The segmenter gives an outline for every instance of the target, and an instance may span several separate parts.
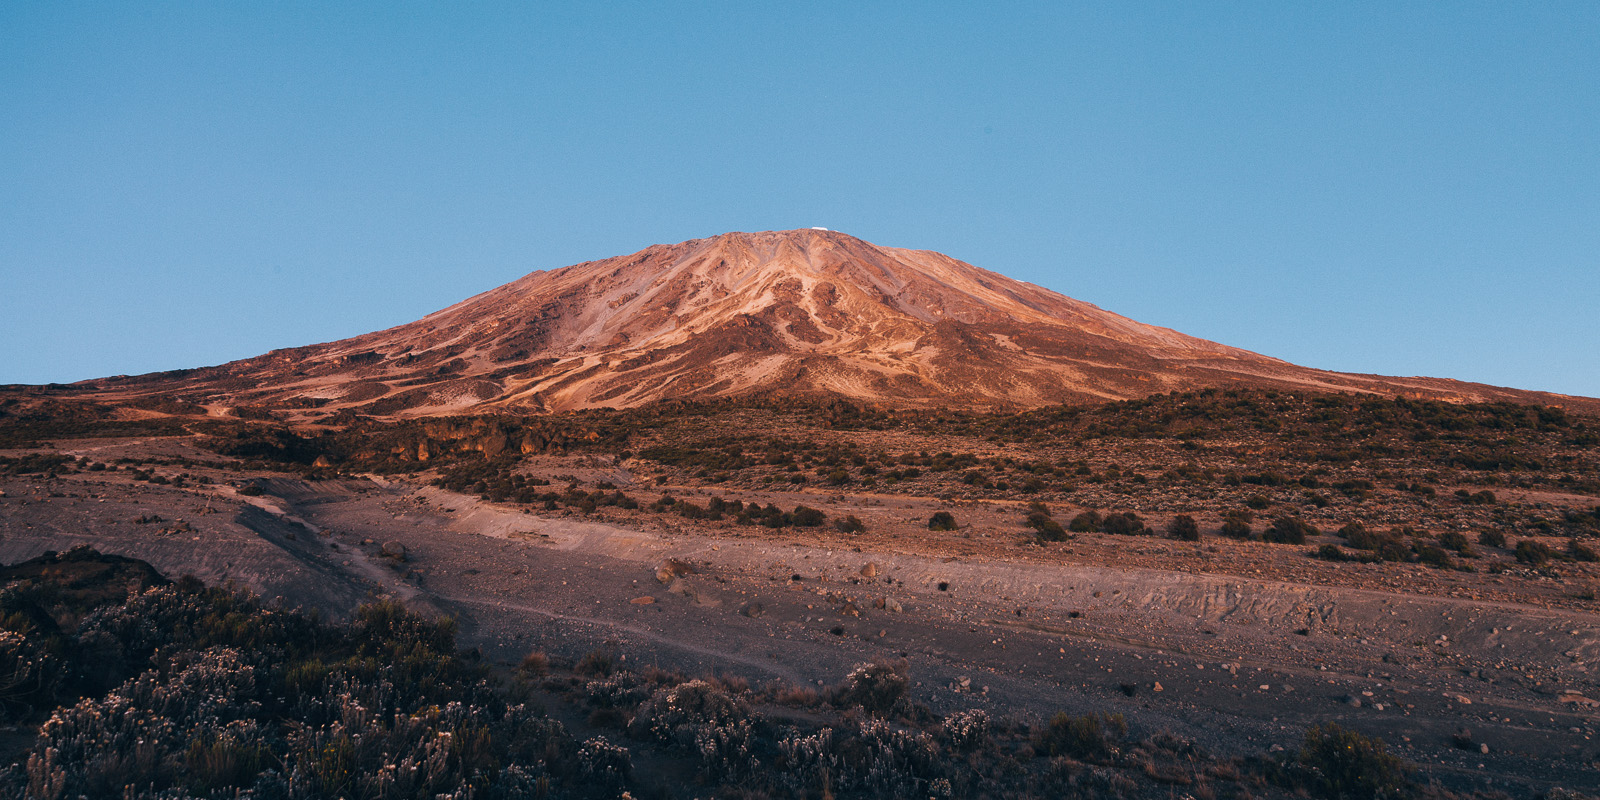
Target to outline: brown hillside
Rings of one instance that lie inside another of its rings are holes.
[[[210,368],[84,383],[104,397],[160,395],[213,405],[357,411],[382,415],[417,416],[490,410],[541,412],[642,405],[665,398],[706,398],[760,394],[832,394],[885,405],[1026,408],[1058,403],[1134,398],[1162,392],[1217,386],[1252,386],[1364,392],[1464,401],[1513,400],[1591,409],[1597,401],[1428,378],[1390,378],[1319,371],[1134,321],[1091,305],[933,252],[881,247],[842,233],[810,229],[759,233],[730,233],[549,271],[539,271],[406,325],[335,342],[290,349]]]

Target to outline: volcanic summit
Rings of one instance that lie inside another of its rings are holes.
[[[831,396],[901,407],[1027,408],[1057,403],[1137,398],[1163,392],[1218,386],[1264,386],[1478,401],[1504,399],[1562,404],[1565,398],[1438,379],[1361,376],[1315,370],[1139,322],[931,251],[882,247],[837,231],[799,230],[718,235],[528,275],[406,325],[335,342],[288,349],[211,368],[89,382],[87,387],[112,395],[174,394],[195,402],[355,411],[380,415],[419,416],[487,411],[544,412],[600,407],[634,407],[669,398],[712,398],[769,394]]]

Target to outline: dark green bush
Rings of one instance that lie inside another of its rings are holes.
[[[1386,800],[1411,797],[1417,788],[1410,777],[1410,768],[1404,761],[1388,753],[1383,741],[1343,729],[1334,722],[1309,728],[1297,760],[1305,787],[1317,796],[1331,800]]]
[[[1176,515],[1168,522],[1167,532],[1171,538],[1182,541],[1198,541],[1200,537],[1200,529],[1195,519],[1189,515]]]
[[[1075,532],[1092,532],[1099,529],[1103,518],[1096,510],[1090,509],[1077,514],[1069,523],[1068,530]]]
[[[1127,723],[1122,715],[1087,714],[1075,716],[1064,713],[1055,714],[1039,737],[1038,749],[1052,756],[1065,756],[1073,758],[1100,761],[1108,760],[1117,752],[1119,740],[1127,734]]]
[[[1582,543],[1577,538],[1570,538],[1567,543],[1566,555],[1575,561],[1582,562],[1593,562],[1600,561],[1600,553]]]
[[[1455,552],[1464,557],[1471,558],[1477,555],[1464,534],[1457,531],[1448,531],[1440,535],[1439,540],[1440,547]]]
[[[1321,531],[1298,517],[1277,517],[1273,522],[1262,534],[1262,540],[1267,542],[1289,544],[1303,544],[1309,536],[1319,535]]]
[[[1152,532],[1138,515],[1132,512],[1122,512],[1107,515],[1101,523],[1101,530],[1107,534],[1128,535],[1148,535]]]
[[[1397,562],[1408,562],[1413,555],[1413,547],[1404,539],[1402,531],[1392,531],[1385,533],[1370,531],[1358,523],[1345,526],[1340,532],[1346,539],[1349,546],[1353,548],[1372,552],[1379,560]]]
[[[1419,562],[1428,566],[1439,568],[1450,568],[1455,565],[1446,551],[1436,546],[1428,544],[1421,544],[1416,549]]]
[[[1226,513],[1219,532],[1222,536],[1240,540],[1246,540],[1251,538],[1253,534],[1251,523],[1254,514],[1246,510],[1233,510]]]
[[[947,511],[938,511],[933,514],[928,523],[929,530],[936,531],[953,531],[958,529],[957,522],[951,513]]]
[[[1536,567],[1545,564],[1553,557],[1554,553],[1546,544],[1530,539],[1523,539],[1518,542],[1514,551],[1515,557],[1518,562],[1525,563]]]

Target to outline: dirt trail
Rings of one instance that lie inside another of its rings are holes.
[[[989,561],[950,560],[904,553],[867,553],[765,542],[689,536],[666,536],[599,523],[537,516],[495,506],[474,498],[427,486],[416,493],[434,506],[454,509],[449,526],[452,531],[515,539],[649,565],[673,557],[740,570],[795,571],[809,577],[847,583],[868,563],[903,591],[918,597],[1011,604],[1021,608],[1117,617],[1140,628],[1159,626],[1183,633],[1208,626],[1247,628],[1275,637],[1303,632],[1350,640],[1351,645],[1374,649],[1377,657],[1391,650],[1431,650],[1489,666],[1510,657],[1548,664],[1572,684],[1595,684],[1589,665],[1600,662],[1600,615],[1522,605],[1299,584],[1196,573]]]
[[[1194,573],[933,557],[901,551],[866,552],[791,542],[643,531],[573,518],[546,518],[403,482],[264,480],[260,499],[97,478],[58,483],[55,492],[13,481],[0,501],[0,558],[16,560],[82,543],[148,560],[166,572],[248,585],[268,597],[345,613],[365,597],[386,594],[459,618],[463,643],[513,664],[532,648],[572,660],[597,647],[610,647],[629,660],[700,674],[720,671],[804,685],[836,681],[855,663],[876,658],[909,659],[916,698],[940,711],[974,707],[1038,718],[1056,712],[1123,712],[1139,732],[1173,731],[1221,753],[1247,753],[1297,742],[1306,725],[1330,720],[1386,739],[1405,755],[1484,787],[1479,775],[1494,775],[1498,786],[1585,785],[1600,754],[1593,710],[1578,700],[1596,697],[1597,620],[1591,614]],[[193,532],[168,536],[130,520],[140,514],[189,519]],[[1488,754],[1451,748],[1450,736],[1462,727],[1491,747]],[[663,584],[655,570],[667,558],[681,559],[694,570]],[[379,556],[385,542],[406,547],[405,564]]]

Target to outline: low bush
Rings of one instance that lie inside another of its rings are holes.
[[[1117,753],[1119,741],[1127,734],[1127,723],[1122,715],[1087,714],[1076,716],[1058,712],[1052,717],[1044,731],[1039,735],[1037,746],[1039,750],[1051,756],[1063,756],[1083,760],[1106,761]]]
[[[1198,524],[1192,516],[1186,515],[1176,515],[1169,522],[1167,526],[1167,533],[1173,539],[1181,541],[1197,541],[1201,538]]]
[[[1517,542],[1514,552],[1515,557],[1518,562],[1537,567],[1549,562],[1554,554],[1550,547],[1540,542],[1530,539],[1523,539]]]
[[[884,716],[894,713],[905,700],[909,686],[905,663],[879,662],[858,664],[831,693],[834,704],[847,707],[858,706],[871,714]]]
[[[1241,540],[1250,539],[1253,535],[1251,524],[1254,514],[1245,510],[1234,510],[1225,514],[1223,522],[1219,530],[1220,535],[1229,538]]]
[[[1277,517],[1273,522],[1262,534],[1262,540],[1266,542],[1288,544],[1304,544],[1308,536],[1320,535],[1320,531],[1316,528],[1298,517],[1285,517]]]
[[[1092,532],[1098,530],[1102,524],[1103,518],[1096,510],[1091,509],[1082,512],[1077,515],[1069,522],[1068,529],[1073,532]]]
[[[1292,782],[1327,800],[1388,800],[1411,797],[1417,788],[1404,761],[1388,753],[1383,742],[1343,728],[1334,723],[1310,727],[1298,755]]]

